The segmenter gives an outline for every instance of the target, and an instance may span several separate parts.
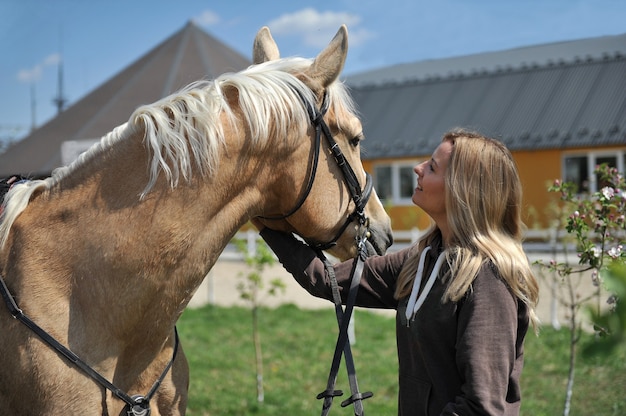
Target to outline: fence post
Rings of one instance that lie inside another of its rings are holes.
[[[411,230],[411,243],[413,243],[417,242],[421,235],[421,231],[418,228],[414,227]]]
[[[246,237],[247,239],[247,249],[248,255],[253,258],[256,254],[256,243],[257,233],[252,230],[248,230]]]

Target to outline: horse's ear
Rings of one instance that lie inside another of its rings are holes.
[[[342,25],[327,47],[316,57],[312,65],[308,71],[308,76],[316,80],[325,88],[334,82],[338,78],[342,71],[346,60],[348,48],[348,34],[346,25]]]
[[[265,26],[260,29],[255,38],[253,46],[253,64],[259,64],[268,61],[275,60],[280,58],[279,50],[272,36],[268,27]]]

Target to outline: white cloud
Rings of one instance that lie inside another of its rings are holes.
[[[321,48],[325,47],[342,24],[346,24],[351,32],[352,27],[356,28],[361,21],[361,17],[356,15],[344,12],[331,12],[333,11],[319,12],[312,8],[306,8],[293,13],[285,14],[271,21],[268,25],[273,34],[282,35],[292,35],[301,36],[307,46]],[[368,32],[363,29],[356,29],[355,33],[360,33],[362,40],[368,38]],[[352,33],[349,40],[353,42]],[[356,39],[358,43],[359,36]]]
[[[58,65],[61,61],[61,56],[59,53],[55,53],[50,55],[44,59],[43,65],[46,66],[53,66]]]
[[[17,76],[18,80],[22,82],[27,83],[33,82],[39,80],[41,77],[42,69],[42,65],[37,65],[30,69],[23,69],[18,72]]]
[[[219,15],[212,11],[207,9],[202,12],[199,16],[192,19],[197,24],[201,26],[209,26],[214,25],[220,22],[220,18]]]
[[[38,81],[41,77],[43,72],[46,67],[58,65],[62,59],[60,54],[56,53],[48,56],[40,63],[29,69],[23,69],[18,72],[17,77],[18,80],[25,83],[29,83]]]

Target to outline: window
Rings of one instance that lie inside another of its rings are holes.
[[[596,159],[596,163],[593,168],[595,169],[595,165],[598,165],[606,164],[610,167],[618,167],[618,156],[602,156],[597,158]],[[597,189],[601,189],[609,184],[602,181],[599,175],[595,175],[595,180]],[[619,172],[623,172],[623,168]]]
[[[587,154],[569,155],[564,155],[563,170],[563,176],[564,180],[576,184],[578,193],[595,192],[603,186],[599,177],[593,173],[597,165],[606,164],[611,167],[616,167],[619,172],[624,172],[626,165],[626,151],[622,150],[599,152],[591,152]]]
[[[399,190],[398,194],[400,199],[411,199],[415,189],[417,176],[413,171],[413,166],[398,166],[399,186]]]
[[[564,167],[565,169],[564,180],[575,184],[577,192],[589,192],[589,180],[588,182],[589,174],[589,165],[587,156],[565,157]]]
[[[410,205],[412,196],[416,185],[417,176],[413,171],[413,167],[419,162],[396,162],[398,163],[382,164],[374,166],[374,183],[378,197],[386,203],[390,203],[396,205]]]
[[[374,174],[374,181],[376,192],[381,200],[393,200],[392,185],[392,171],[391,166],[376,166]]]

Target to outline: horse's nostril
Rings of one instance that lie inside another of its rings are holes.
[[[369,255],[377,254],[380,255],[384,255],[387,250],[393,242],[393,237],[391,233],[387,232],[379,232],[375,229],[369,229],[368,232],[368,241],[367,239]]]

